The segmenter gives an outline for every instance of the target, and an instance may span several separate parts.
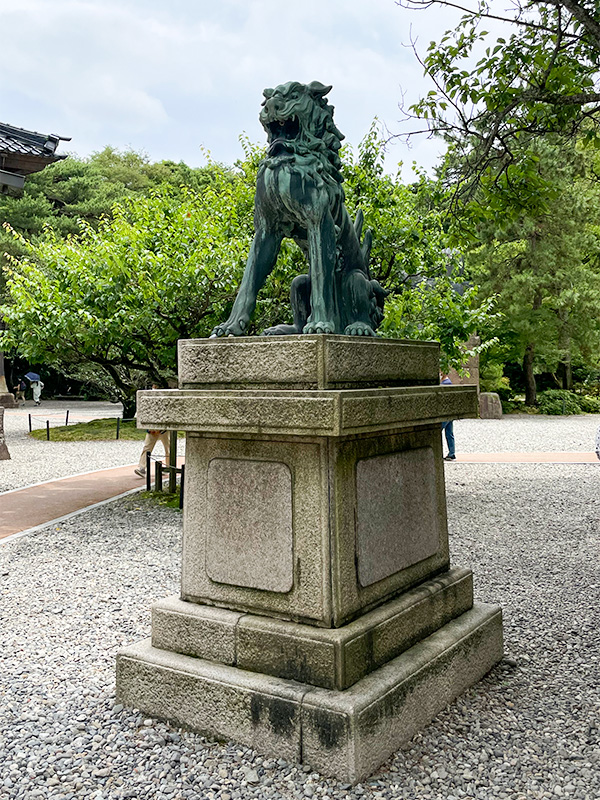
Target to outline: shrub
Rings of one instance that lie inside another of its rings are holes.
[[[540,413],[550,415],[573,415],[581,413],[581,408],[579,404],[578,399],[574,394],[566,390],[547,390],[540,394],[539,405],[539,409]]]
[[[584,395],[579,397],[578,398],[578,402],[582,412],[585,413],[600,413],[600,399],[597,397],[589,395]]]
[[[503,365],[499,364],[487,364],[482,370],[480,374],[480,391],[485,392],[494,392],[498,394],[502,402],[509,401],[514,397],[514,392],[510,385],[509,378],[503,375]]]

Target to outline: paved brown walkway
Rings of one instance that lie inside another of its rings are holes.
[[[56,480],[0,494],[0,539],[13,535],[61,518],[95,504],[111,499],[134,489],[145,487],[145,481],[134,474],[135,464],[120,467],[101,470]],[[523,453],[500,452],[496,453],[475,453],[459,454],[455,462],[447,465],[452,468],[451,464],[472,463],[547,463],[600,464],[595,453],[573,452],[529,452]]]
[[[101,470],[47,482],[0,494],[0,539],[68,515],[89,506],[112,498],[136,488],[145,488],[145,480],[133,473],[136,464]]]

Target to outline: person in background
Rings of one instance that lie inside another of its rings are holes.
[[[456,460],[455,447],[455,440],[453,428],[453,419],[442,423],[442,429],[444,432],[448,449],[448,453],[443,460],[447,461]],[[453,385],[448,375],[444,373],[440,373],[440,381],[441,385]]]
[[[27,388],[27,384],[23,378],[19,378],[16,385],[13,388],[13,392],[15,396],[15,400],[17,403],[21,401],[25,403],[25,392]]]
[[[165,463],[169,464],[170,451],[169,432],[166,430],[148,430],[147,428],[143,447],[138,466],[133,472],[141,477],[146,477],[146,452],[152,452],[157,442],[161,441],[163,445],[165,453]],[[155,390],[161,388],[156,384],[152,384],[152,389]]]
[[[39,406],[41,401],[41,396],[42,390],[44,386],[43,382],[41,380],[37,381],[32,381],[31,386],[33,394],[33,398],[35,405]]]

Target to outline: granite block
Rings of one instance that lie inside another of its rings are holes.
[[[493,606],[478,605],[343,692],[324,689],[159,650],[146,641],[119,652],[117,659],[117,701],[139,709],[145,714],[169,720],[209,736],[238,741],[266,755],[309,764],[314,769],[343,781],[355,782],[368,776],[460,693],[484,676],[502,657],[501,611]]]
[[[152,645],[181,654],[192,655],[245,669],[327,688],[346,689],[372,671],[395,657],[472,607],[472,575],[468,569],[454,568],[432,580],[426,582],[340,628],[328,629],[186,602],[174,597],[153,605]]]
[[[359,337],[336,335],[304,335],[306,336],[251,337],[212,339],[180,340],[178,355],[180,388],[247,388],[330,389],[375,386],[429,385],[438,383],[439,344],[435,342],[423,342],[377,338],[364,340]]]
[[[473,386],[430,386],[426,387],[406,387],[312,391],[244,390],[165,390],[141,391],[137,393],[137,426],[143,428],[172,429],[197,432],[241,434],[280,434],[298,436],[317,436],[340,437],[361,433],[382,432],[428,424],[440,423],[449,419],[478,417],[477,389]]]
[[[219,608],[184,602],[177,597],[171,597],[154,604],[152,608],[152,645],[157,648],[221,663],[227,665],[236,665],[236,627],[241,613]]]

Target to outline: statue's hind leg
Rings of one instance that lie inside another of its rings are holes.
[[[311,281],[308,274],[298,275],[292,282],[291,287],[291,303],[293,315],[294,325],[298,332],[301,333],[307,322],[310,312],[310,303]]]
[[[343,334],[357,336],[375,336],[371,313],[374,300],[372,291],[371,282],[362,271],[354,270],[346,276],[343,287],[344,306],[347,322]]]
[[[264,330],[262,335],[270,336],[277,335],[292,335],[302,333],[303,329],[307,322],[310,311],[310,279],[308,275],[304,274],[298,276],[292,281],[290,295],[291,304],[293,315],[293,325],[285,324],[280,324]]]

